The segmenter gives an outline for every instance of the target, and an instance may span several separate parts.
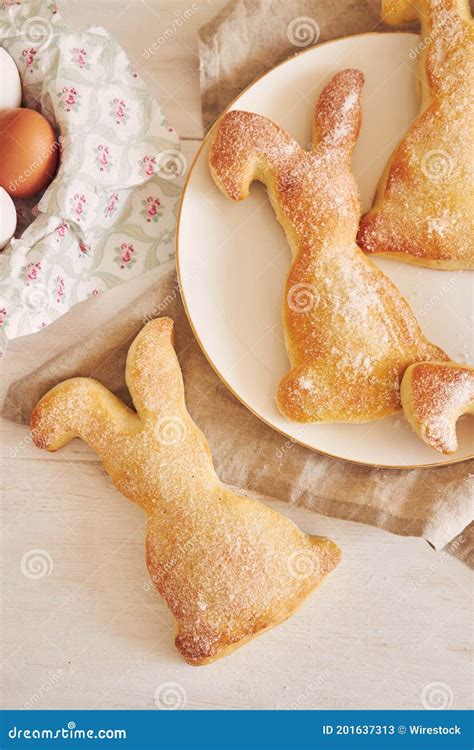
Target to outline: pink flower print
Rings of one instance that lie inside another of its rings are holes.
[[[79,244],[79,249],[80,253],[79,257],[84,257],[90,253],[91,247],[90,245],[85,243],[81,240]]]
[[[117,193],[113,193],[110,197],[107,203],[104,214],[107,217],[111,216],[114,212],[119,200],[119,194]]]
[[[78,109],[80,105],[79,101],[81,97],[76,88],[74,87],[63,87],[62,91],[58,93],[59,100],[59,107],[65,109],[66,112],[70,112],[74,109]]]
[[[0,326],[3,326],[5,323],[7,316],[7,312],[6,308],[2,307],[1,309],[0,307]]]
[[[141,215],[145,217],[147,222],[157,222],[160,217],[162,216],[161,203],[160,199],[150,196],[148,198],[142,201],[143,210],[141,211]]]
[[[116,124],[126,124],[129,116],[127,110],[127,106],[124,100],[118,98],[114,98],[110,103],[109,101],[109,106],[111,107],[110,114],[115,120]]]
[[[38,68],[38,63],[35,58],[37,51],[34,47],[29,49],[22,49],[22,57],[26,65],[26,69],[31,73]]]
[[[59,242],[61,238],[63,238],[66,234],[69,228],[69,225],[65,222],[63,222],[56,228],[55,232],[57,241]]]
[[[65,300],[61,299],[64,297],[65,293],[65,283],[63,278],[59,276],[55,279],[56,285],[55,292],[56,302],[60,303],[60,302]]]
[[[115,252],[118,255],[114,258],[114,262],[118,264],[120,269],[130,269],[136,261],[134,257],[135,250],[132,244],[128,243],[122,243],[121,245],[114,248]]]
[[[147,156],[145,155],[142,160],[139,161],[139,165],[141,166],[144,176],[149,177],[153,176],[155,173],[156,162],[156,158],[152,156]]]
[[[94,288],[88,295],[88,297],[96,297],[100,295],[101,294],[101,290],[99,290],[96,288]]]
[[[83,49],[75,47],[72,51],[71,59],[79,68],[84,69],[90,69],[90,64],[87,60],[87,51]]]
[[[24,278],[27,284],[30,282],[36,281],[38,279],[41,272],[41,261],[36,262],[32,262],[28,264],[24,270]]]
[[[109,149],[106,145],[99,144],[96,148],[97,154],[95,162],[100,171],[109,171],[112,165],[110,159]]]
[[[85,195],[81,194],[75,194],[73,198],[70,203],[75,214],[76,220],[79,222],[86,217],[86,211],[85,209],[87,202]]]

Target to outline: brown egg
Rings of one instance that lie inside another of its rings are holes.
[[[52,127],[43,115],[26,107],[0,111],[0,185],[13,197],[22,198],[34,196],[46,188],[53,178],[57,169],[58,157],[58,146],[55,133]]]

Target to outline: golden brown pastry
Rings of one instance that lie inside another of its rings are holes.
[[[358,237],[359,244],[366,253],[378,254],[407,262],[440,269],[474,268],[474,30],[468,0],[384,0],[382,7],[384,20],[395,25],[418,18],[421,22],[421,43],[412,51],[419,56],[418,75],[421,91],[421,112],[395,150],[380,180],[372,209],[363,217]]]
[[[304,150],[284,131],[265,117],[244,111],[229,111],[217,124],[209,156],[210,168],[215,182],[225,195],[234,200],[244,200],[254,179],[265,183],[278,220],[285,230],[293,255],[293,262],[287,278],[283,303],[283,323],[287,352],[293,369],[278,385],[277,405],[283,415],[296,422],[363,422],[383,417],[400,410],[399,386],[404,370],[411,363],[427,359],[447,359],[445,353],[427,341],[408,305],[392,282],[364,255],[355,242],[360,213],[358,190],[351,169],[351,155],[360,127],[360,94],[363,83],[362,72],[355,70],[346,70],[337,74],[322,92],[315,110],[312,150]]]
[[[457,450],[456,423],[459,417],[464,414],[474,414],[474,368],[451,362],[425,362],[410,366],[406,371],[401,384],[401,399],[406,417],[417,434],[429,445],[444,454],[452,454]],[[474,450],[474,433],[473,435],[473,452]]]
[[[151,578],[177,620],[176,646],[189,664],[200,665],[218,659],[262,632],[288,618],[301,604],[305,598],[339,562],[341,552],[331,540],[304,534],[288,519],[259,502],[236,494],[221,484],[215,473],[207,441],[186,410],[182,377],[173,345],[173,322],[166,317],[147,323],[129,349],[126,367],[126,382],[138,413],[133,412],[97,381],[86,378],[73,378],[57,385],[40,400],[31,417],[32,437],[37,446],[55,451],[77,436],[89,443],[99,456],[114,484],[125,496],[142,507],[148,515],[147,564]]]

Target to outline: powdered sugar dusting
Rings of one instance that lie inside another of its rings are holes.
[[[178,630],[176,645],[187,661],[195,665],[212,661],[266,629],[286,619],[339,561],[340,552],[330,540],[305,535],[292,522],[261,503],[233,492],[220,483],[215,473],[207,442],[186,411],[181,371],[172,345],[172,321],[163,317],[147,324],[132,346],[127,360],[126,381],[138,410],[135,414],[98,383],[86,378],[77,378],[59,385],[43,398],[34,409],[31,422],[33,439],[39,447],[55,449],[77,435],[87,441],[98,454],[115,485],[124,495],[144,508],[148,514],[147,563],[151,579],[177,620]],[[308,561],[308,576],[296,576],[290,562],[296,554]],[[183,429],[162,431],[163,419],[173,426],[180,425]]]
[[[218,128],[210,152],[210,165],[216,184],[233,199],[247,196],[250,183],[255,179],[265,182],[278,219],[284,228],[293,253],[293,264],[289,272],[285,292],[284,320],[288,352],[293,369],[280,385],[277,397],[278,406],[284,415],[296,421],[320,421],[363,422],[393,413],[400,408],[399,386],[404,371],[410,363],[427,359],[446,359],[445,353],[426,341],[408,305],[388,278],[366,258],[355,243],[360,211],[357,187],[350,169],[350,155],[359,131],[362,76],[358,71],[347,70],[336,75],[320,96],[315,113],[315,129],[318,140],[311,151],[303,150],[275,124],[262,116],[236,111],[226,114]],[[293,290],[303,288],[311,290],[302,306],[291,304]]]
[[[441,452],[448,454],[455,452],[457,448],[456,427],[456,422],[459,416],[466,413],[474,413],[474,368],[465,367],[452,363],[425,363],[414,366],[411,382],[410,402],[415,420],[425,441]]]
[[[430,0],[416,5],[422,22],[423,52],[420,56],[419,71],[423,92],[422,110],[393,155],[388,173],[379,187],[374,208],[362,219],[358,241],[367,253],[380,253],[423,265],[445,268],[474,268],[474,117],[474,31],[468,8],[464,13],[455,0]]]

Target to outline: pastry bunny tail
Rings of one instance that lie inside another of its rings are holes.
[[[335,75],[322,91],[315,108],[313,137],[315,145],[320,144],[326,147],[335,147],[341,150],[344,156],[350,158],[351,154],[359,133],[361,121],[361,112],[360,95],[364,81],[362,72],[355,69],[346,69]]]
[[[299,146],[290,136],[274,123],[265,117],[249,112],[235,110],[226,113],[218,123],[209,154],[209,167],[214,180],[221,191],[232,200],[242,200],[248,196],[250,186],[253,180],[262,178],[268,170],[275,172],[289,159],[299,151]]]

